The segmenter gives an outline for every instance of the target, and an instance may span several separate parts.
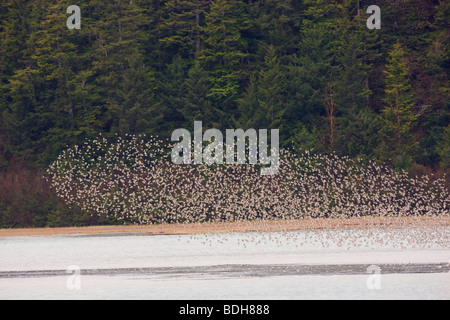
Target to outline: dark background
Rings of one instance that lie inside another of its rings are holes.
[[[116,223],[109,218],[90,217],[76,208],[70,208],[54,195],[43,177],[46,167],[66,148],[95,137],[145,133],[167,138],[177,128],[193,129],[193,120],[202,120],[204,128],[280,128],[280,145],[299,151],[309,149],[321,153],[329,153],[385,162],[394,168],[407,170],[412,176],[432,173],[439,178],[450,169],[449,83],[450,5],[448,1],[416,0],[377,1],[201,0],[188,1],[114,0],[45,1],[41,0],[2,0],[0,4],[0,227],[36,227]],[[382,29],[368,30],[366,7],[374,4],[381,8]],[[81,30],[69,30],[66,25],[68,5],[78,5],[81,9]]]

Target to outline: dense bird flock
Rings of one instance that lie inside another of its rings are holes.
[[[373,162],[365,162],[335,155],[320,155],[305,151],[301,156],[285,150],[280,150],[280,166],[277,174],[270,176],[260,175],[259,165],[176,165],[171,162],[170,154],[171,146],[152,136],[120,136],[112,142],[105,138],[89,141],[64,151],[48,169],[48,178],[57,194],[69,204],[78,206],[91,214],[114,216],[119,220],[140,224],[186,223],[282,220],[312,218],[343,218],[373,216],[379,217],[402,216],[436,216],[449,215],[450,198],[444,179],[431,179],[426,176],[414,178]]]

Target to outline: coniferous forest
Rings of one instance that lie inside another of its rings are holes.
[[[280,146],[382,162],[398,170],[406,170],[409,174],[441,177],[450,172],[450,27],[450,2],[443,0],[168,0],[0,0],[0,227],[31,227],[85,225],[116,222],[109,218],[92,217],[74,207],[69,207],[54,195],[43,177],[46,169],[64,149],[100,135],[109,137],[143,133],[168,138],[177,127],[192,130],[194,120],[201,120],[205,128],[280,129]],[[381,7],[381,29],[369,29],[366,24],[370,15],[365,11],[370,4]],[[67,29],[69,5],[78,5],[81,10],[81,29]]]

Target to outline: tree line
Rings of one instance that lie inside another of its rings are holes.
[[[73,208],[68,208],[55,197],[42,179],[43,170],[66,148],[102,134],[107,137],[143,133],[167,138],[177,128],[193,129],[193,121],[202,120],[205,128],[279,129],[282,147],[382,161],[415,174],[446,173],[450,168],[449,29],[450,3],[440,0],[376,1],[382,12],[382,29],[368,30],[366,9],[374,1],[330,0],[166,0],[79,0],[75,1],[3,0],[0,8],[0,226],[35,226],[102,223]],[[81,10],[81,29],[68,30],[66,9],[75,3]]]

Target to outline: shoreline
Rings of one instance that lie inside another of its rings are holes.
[[[450,216],[434,216],[432,217],[377,217],[318,219],[308,218],[300,220],[278,220],[226,222],[202,223],[180,224],[144,225],[102,226],[74,227],[38,228],[0,229],[0,238],[10,237],[68,235],[124,235],[129,234],[149,236],[156,235],[182,235],[245,232],[284,232],[306,230],[321,230],[325,229],[330,230],[339,228],[356,227],[391,227],[398,228],[420,226],[450,226]]]

